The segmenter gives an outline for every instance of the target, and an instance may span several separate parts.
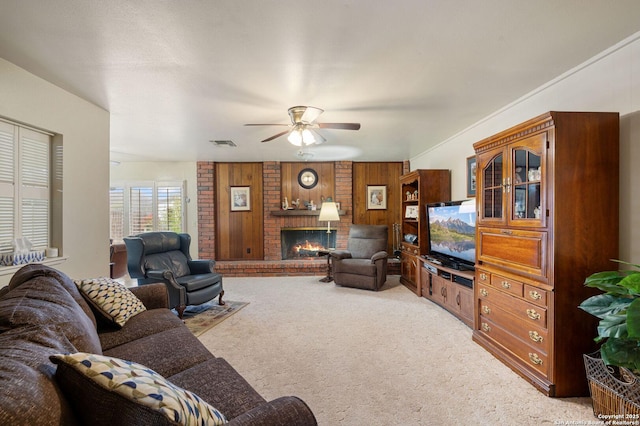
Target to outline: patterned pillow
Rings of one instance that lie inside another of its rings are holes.
[[[103,277],[98,278],[79,280],[74,280],[74,282],[81,292],[98,312],[109,321],[113,322],[121,327],[132,317],[146,309],[142,302],[128,289],[122,284],[109,278]]]
[[[123,424],[130,420],[124,416],[138,416],[138,421],[145,416],[143,411],[151,409],[155,414],[165,417],[168,422],[184,425],[220,425],[227,422],[224,416],[216,409],[191,392],[176,386],[154,371],[142,365],[133,362],[96,354],[77,353],[68,355],[58,354],[50,356],[51,361],[58,365],[56,377],[64,391],[70,395],[83,394],[85,409],[112,416],[107,420],[112,424]],[[133,403],[139,407],[138,414],[127,405]],[[107,394],[100,394],[99,390],[104,390]],[[98,384],[97,389],[90,384]]]

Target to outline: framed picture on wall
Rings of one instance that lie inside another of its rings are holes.
[[[384,185],[367,185],[367,209],[369,210],[378,209],[383,210],[387,209],[387,187]]]
[[[240,186],[236,187],[230,187],[230,193],[231,211],[250,211],[250,187],[246,186]]]
[[[477,168],[476,155],[467,158],[467,197],[476,197],[476,166]]]

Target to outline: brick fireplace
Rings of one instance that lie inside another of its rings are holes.
[[[262,260],[217,261],[216,270],[226,276],[278,276],[301,275],[324,276],[327,270],[327,257],[311,257],[283,260],[282,249],[281,231],[286,228],[318,228],[323,227],[326,233],[326,222],[318,222],[318,212],[297,211],[284,213],[281,209],[282,197],[282,170],[280,162],[262,162],[262,182],[263,199],[262,203],[263,245],[264,252]],[[197,162],[198,204],[198,257],[202,259],[216,259],[216,208],[214,200],[216,199],[216,162]],[[332,234],[335,230],[336,241],[334,246],[338,249],[346,249],[350,225],[354,222],[353,190],[354,182],[353,161],[338,161],[334,163],[334,190],[335,200],[341,204],[341,210],[345,212],[338,222],[331,222]],[[363,182],[361,170],[358,187],[363,188],[367,183],[374,182],[378,184],[387,183],[391,192],[397,181],[385,180],[376,172],[372,172]],[[377,219],[369,220],[368,214],[360,204],[357,215],[357,223],[384,223]],[[390,259],[388,274],[399,274],[399,262],[395,259]],[[409,161],[404,161],[402,173],[409,172]]]
[[[326,222],[318,222],[318,215],[292,212],[286,215],[275,215],[271,213],[281,211],[281,173],[280,162],[263,162],[263,216],[264,234],[263,238],[264,260],[258,261],[217,261],[216,270],[226,276],[267,276],[312,275],[322,276],[326,274],[327,261],[326,257],[311,257],[283,260],[281,233],[282,229],[301,228],[323,228],[323,235],[326,239]],[[215,162],[198,162],[198,209],[199,259],[215,259],[215,210],[213,201],[215,197]],[[331,222],[332,233],[336,239],[332,247],[345,248],[350,225],[353,221],[352,190],[352,161],[339,161],[335,163],[335,200],[341,203],[341,210],[346,212],[338,222]]]

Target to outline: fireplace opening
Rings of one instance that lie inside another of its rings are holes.
[[[283,228],[281,231],[281,247],[283,260],[311,258],[318,256],[318,252],[322,250],[327,250],[330,248],[335,248],[337,231],[333,229],[329,235],[326,228]]]

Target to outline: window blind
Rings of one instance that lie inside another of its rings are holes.
[[[129,183],[124,184],[115,182],[110,189],[110,207],[111,229],[110,237],[114,240],[121,240],[124,236],[153,231],[163,231],[184,232],[185,214],[186,210],[185,203],[185,182],[151,182]]]
[[[50,163],[51,137],[43,133],[6,122],[0,121],[0,199],[0,252],[9,252],[13,250],[13,242],[16,238],[27,237],[32,244],[33,249],[42,250],[49,246],[50,230]]]
[[[125,235],[125,218],[124,195],[124,187],[110,187],[110,239],[119,241],[122,240]]]

